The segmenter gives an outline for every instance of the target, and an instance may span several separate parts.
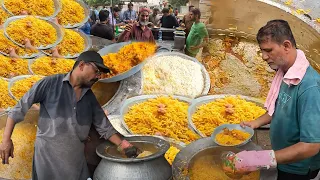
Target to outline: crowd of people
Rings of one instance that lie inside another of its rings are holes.
[[[179,12],[177,8],[173,9],[170,4],[168,7],[161,10],[158,8],[154,8],[151,10],[145,7],[144,8],[140,8],[138,12],[134,10],[132,2],[127,5],[127,10],[125,10],[121,4],[112,8],[105,8],[99,11],[96,9],[92,8],[89,20],[81,29],[84,33],[110,40],[114,42],[123,42],[132,40],[152,42],[156,43],[153,31],[152,33],[152,28],[172,28],[183,27],[186,34],[186,47],[185,52],[187,55],[195,57],[200,48],[204,47],[208,39],[208,33],[204,23],[200,22],[201,15],[200,10],[191,5],[189,8],[189,12],[184,15],[182,19],[179,18]],[[124,30],[120,34],[119,30],[120,28]]]

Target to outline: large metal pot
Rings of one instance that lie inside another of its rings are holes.
[[[209,155],[221,157],[220,156],[223,151],[230,151],[230,150],[235,152],[243,150],[262,150],[262,148],[252,142],[249,143],[243,146],[236,148],[225,147],[221,147],[214,143],[211,137],[207,137],[209,138],[203,138],[196,141],[190,144],[181,150],[176,156],[172,166],[173,179],[176,180],[188,180],[190,179],[189,175],[188,170],[191,166],[197,159],[198,158],[204,155],[211,154]],[[260,173],[260,180],[275,180],[277,176],[277,172],[274,168],[269,170],[261,170]]]
[[[212,10],[211,22],[208,26],[209,33],[214,36],[222,34],[241,37],[250,40],[255,40],[255,37],[260,27],[264,26],[269,20],[278,19],[285,19],[290,25],[299,49],[303,50],[305,52],[308,59],[313,66],[320,69],[320,26],[318,25],[303,14],[299,15],[292,9],[282,4],[269,0],[259,0],[255,1],[249,0],[216,0],[212,3],[211,12]],[[293,0],[294,3],[300,1],[298,0]],[[314,3],[317,1],[313,1],[309,3]]]
[[[153,153],[152,155],[141,158],[124,158],[116,152],[116,147],[112,143],[108,142],[103,143],[97,147],[97,153],[102,159],[95,171],[93,178],[95,180],[136,180],[167,180],[171,178],[171,167],[165,158],[164,155],[170,146],[169,142],[162,139],[151,136],[133,136],[124,138],[136,146],[140,149],[149,151]]]

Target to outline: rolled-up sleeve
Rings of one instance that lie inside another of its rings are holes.
[[[16,123],[23,121],[25,115],[30,108],[33,104],[42,102],[45,99],[47,90],[48,89],[50,88],[49,81],[49,77],[46,77],[39,81],[34,85],[32,87],[18,102],[16,106],[11,109],[8,114],[8,117],[12,118],[15,122]]]
[[[103,110],[97,100],[94,97],[93,104],[93,123],[97,131],[100,135],[100,138],[108,139],[113,135],[117,133],[118,133],[114,128],[107,117],[106,116]]]

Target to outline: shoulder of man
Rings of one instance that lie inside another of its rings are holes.
[[[299,85],[299,94],[301,94],[303,93],[310,88],[311,88],[315,87],[319,89],[320,92],[320,74],[310,65],[307,70],[307,71],[300,84]]]

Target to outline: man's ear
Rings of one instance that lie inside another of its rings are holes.
[[[291,50],[293,47],[292,43],[288,40],[286,40],[283,42],[284,49],[286,52],[290,52],[288,51]]]
[[[83,71],[85,64],[85,62],[84,61],[80,61],[78,66],[81,71]]]

